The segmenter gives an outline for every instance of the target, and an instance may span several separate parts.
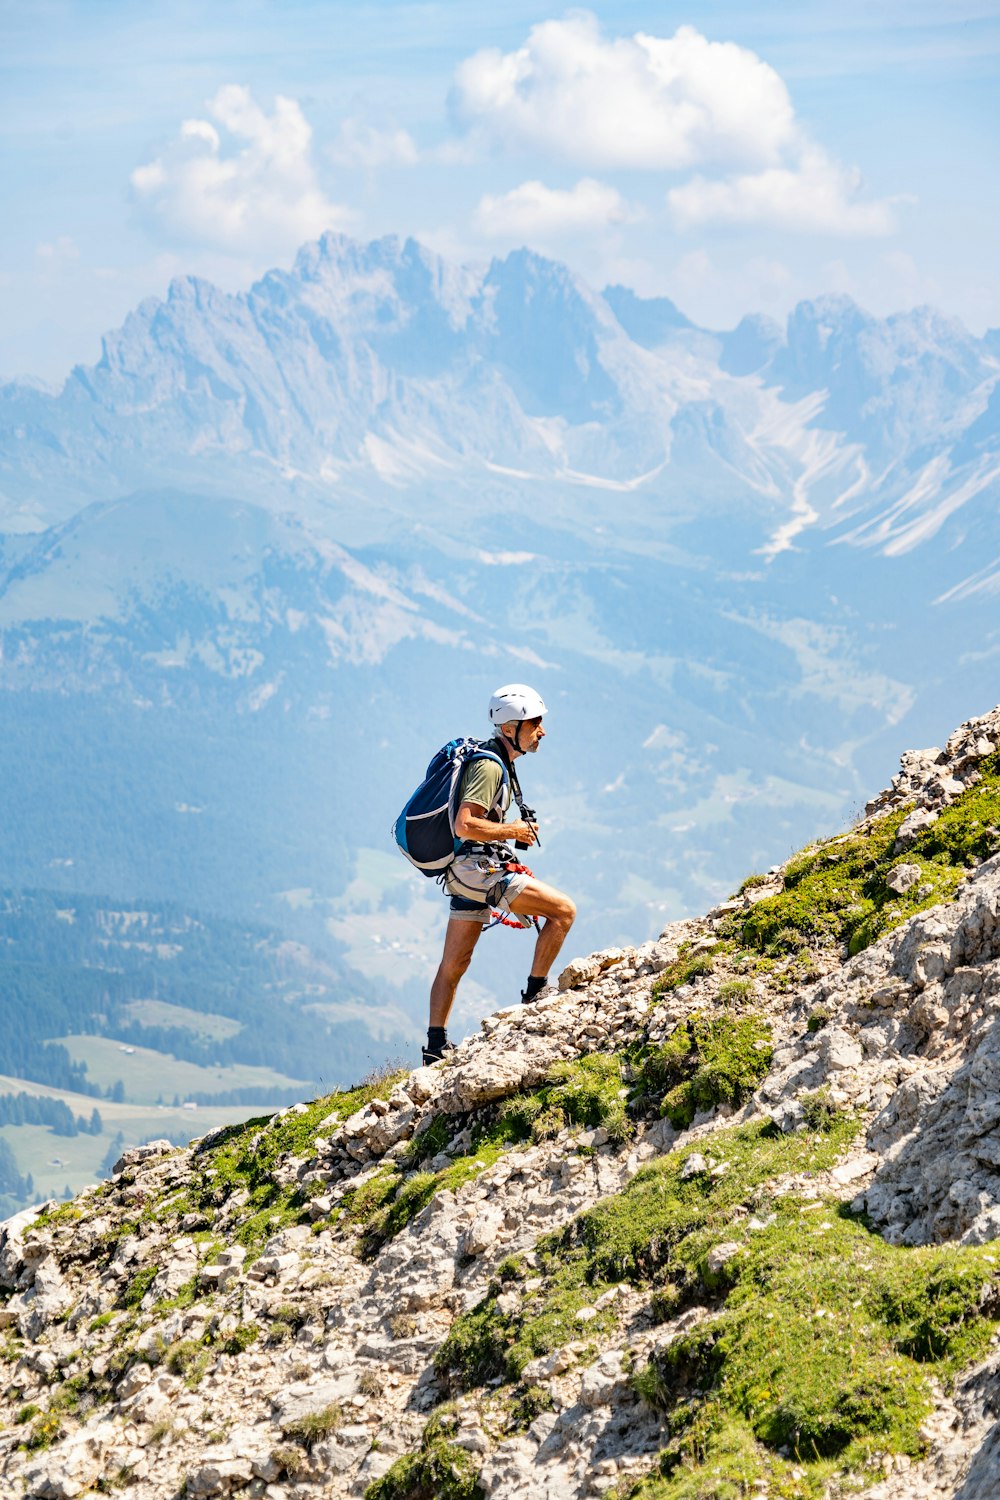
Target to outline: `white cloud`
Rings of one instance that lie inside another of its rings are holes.
[[[595,16],[581,13],[533,26],[525,45],[511,53],[485,48],[459,64],[451,101],[457,120],[501,144],[550,152],[553,156],[599,168],[618,167],[681,169],[715,160],[761,165],[776,162],[794,132],[794,112],[785,86],[778,73],[751,51],[732,43],[711,42],[690,26],[681,26],[671,39],[638,33],[631,37],[606,39]]]
[[[255,102],[248,88],[232,84],[220,89],[205,107],[210,118],[183,121],[177,140],[162,156],[136,169],[130,178],[137,198],[156,223],[174,239],[247,255],[283,254],[327,229],[347,227],[353,216],[326,197],[317,181],[311,153],[311,129],[296,100],[276,95],[273,112],[269,115]]]
[[[406,130],[396,127],[380,129],[369,124],[357,117],[348,117],[343,121],[337,138],[328,149],[330,159],[342,165],[372,170],[386,166],[411,166],[418,161],[419,155],[415,142]]]
[[[79,260],[80,254],[79,248],[71,236],[63,235],[51,242],[40,242],[34,249],[39,268],[56,273]]]
[[[451,104],[458,121],[469,129],[462,149],[484,142],[604,169],[627,168],[679,172],[699,167],[701,174],[671,190],[667,198],[677,226],[683,229],[715,224],[759,224],[785,231],[831,234],[846,237],[878,237],[895,232],[895,200],[864,199],[858,169],[842,165],[808,136],[796,119],[787,88],[777,72],[752,51],[733,43],[710,41],[692,26],[681,26],[671,38],[640,33],[624,37],[606,37],[595,15],[579,13],[533,26],[523,46],[511,52],[485,48],[462,62],[456,71]],[[707,176],[713,168],[728,175]]]
[[[689,229],[712,224],[764,225],[792,232],[820,233],[855,238],[884,236],[895,232],[896,224],[892,203],[886,200],[864,200],[858,197],[862,179],[857,169],[844,167],[816,145],[803,145],[795,163],[713,181],[700,176],[668,192],[668,202],[678,228]]]
[[[477,232],[490,239],[520,239],[526,237],[546,237],[601,228],[609,224],[626,222],[632,215],[626,202],[616,188],[586,177],[569,190],[551,189],[539,181],[527,181],[504,195],[484,195],[477,208],[474,223]]]

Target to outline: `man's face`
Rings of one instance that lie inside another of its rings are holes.
[[[509,724],[504,726],[504,731],[508,739],[512,741],[523,753],[532,753],[536,752],[546,732],[542,726],[542,718],[539,716],[534,718]]]

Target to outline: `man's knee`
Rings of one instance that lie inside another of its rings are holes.
[[[568,931],[576,918],[576,906],[570,897],[560,893],[560,904],[558,912],[553,917],[561,927]]]
[[[441,971],[449,982],[457,983],[464,975],[471,965],[472,954],[453,956],[442,960]]]

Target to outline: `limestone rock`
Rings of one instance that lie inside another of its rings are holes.
[[[462,1252],[465,1257],[472,1257],[480,1255],[494,1243],[502,1228],[504,1216],[498,1209],[487,1207],[479,1213],[464,1233],[462,1240]]]
[[[105,1453],[115,1433],[112,1423],[104,1423],[72,1434],[56,1448],[31,1462],[25,1473],[26,1494],[34,1500],[69,1500],[91,1489],[101,1475]]]

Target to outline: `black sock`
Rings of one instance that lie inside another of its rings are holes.
[[[528,976],[526,988],[523,993],[523,998],[527,1001],[531,1001],[541,990],[547,984],[547,976],[539,977],[533,974]]]
[[[444,1046],[447,1040],[447,1033],[445,1027],[441,1027],[429,1026],[427,1034],[427,1047],[428,1051],[440,1051]]]

